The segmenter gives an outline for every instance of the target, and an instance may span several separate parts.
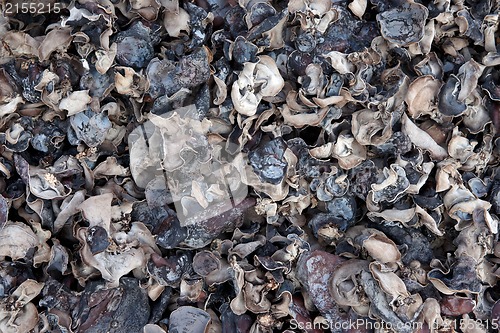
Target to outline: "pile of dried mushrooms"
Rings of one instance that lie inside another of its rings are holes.
[[[498,237],[500,206],[500,4],[494,0],[50,0],[33,14],[3,1],[0,27],[0,333],[41,333],[292,332],[491,332],[500,327],[500,243]]]

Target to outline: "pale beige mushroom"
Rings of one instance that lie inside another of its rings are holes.
[[[143,271],[150,254],[160,252],[151,233],[142,222],[133,222],[129,231],[122,230],[120,224],[112,222],[113,214],[120,216],[123,214],[117,212],[117,208],[113,209],[111,205],[113,196],[110,192],[99,196],[93,196],[82,203],[78,208],[82,210],[82,214],[89,223],[89,227],[78,228],[75,233],[82,246],[79,252],[85,266],[81,268],[79,274],[82,279],[89,278],[93,273],[92,268],[99,271],[110,287],[115,287],[119,285],[119,279],[132,271],[138,277],[144,277]],[[106,239],[95,238],[94,230],[102,230]],[[92,244],[97,244],[100,251],[93,251]],[[131,208],[125,207],[125,211]]]
[[[60,101],[59,106],[60,110],[66,110],[68,115],[71,116],[79,112],[86,110],[92,99],[89,95],[89,90],[82,90],[80,91],[74,91]]]
[[[399,299],[405,299],[410,297],[410,293],[408,292],[404,283],[399,277],[393,270],[381,264],[376,262],[372,262],[369,266],[370,271],[374,279],[378,282],[381,289],[390,297],[389,304],[392,305]]]
[[[348,7],[352,12],[354,15],[361,19],[365,12],[367,7],[367,1],[365,0],[353,0],[353,1],[349,3]]]
[[[7,333],[22,333],[29,332],[34,329],[38,321],[38,312],[36,306],[31,302],[41,291],[44,285],[43,283],[39,283],[31,279],[27,279],[17,287],[10,297],[4,298],[2,302],[0,302],[0,331]]]
[[[243,70],[239,75],[237,80],[233,84],[231,91],[231,96],[235,109],[240,113],[247,116],[254,115],[262,98],[276,96],[284,86],[284,81],[274,60],[266,55],[262,55],[259,59],[257,63],[245,63]]]
[[[448,156],[448,154],[446,150],[435,142],[432,137],[412,122],[406,114],[403,114],[402,119],[402,123],[404,132],[408,135],[410,139],[416,146],[421,148],[430,152],[432,158],[436,160],[441,160]]]
[[[50,257],[50,248],[46,242],[50,237],[50,232],[42,229],[40,224],[34,221],[31,222],[33,229],[21,222],[15,222],[7,221],[0,230],[0,257],[4,258],[7,257],[17,260],[25,258],[30,249],[36,248],[34,259],[36,265],[39,265],[40,263],[49,261]]]
[[[172,37],[179,37],[183,31],[189,34],[191,29],[189,24],[190,20],[190,15],[186,10],[181,7],[177,7],[177,11],[171,11],[167,10],[164,15],[164,19],[163,22],[166,30],[168,34]],[[165,1],[168,2],[174,2],[178,5],[178,1]]]
[[[461,135],[457,128],[454,128],[453,136],[448,143],[448,152],[449,156],[457,160],[462,164],[466,162],[471,156],[475,154],[474,149],[478,142],[470,141],[465,137]]]
[[[338,159],[338,162],[341,167],[347,170],[351,169],[362,163],[366,158],[366,147],[361,145],[351,136],[346,132],[340,134],[334,147],[332,153],[333,156]]]
[[[381,112],[366,109],[355,112],[352,117],[352,132],[358,143],[362,145],[378,145],[387,141],[392,136],[392,128],[383,118]]]
[[[125,67],[119,66],[115,68],[115,88],[118,93],[136,98],[140,98],[149,88],[149,82],[146,77],[136,72],[130,67]]]
[[[420,76],[411,83],[408,89],[408,92],[405,98],[405,101],[408,106],[408,112],[412,119],[416,119],[423,115],[433,115],[437,109],[437,95],[442,84],[440,80],[436,79],[430,75],[423,75],[425,76]]]
[[[363,226],[355,226],[348,229],[345,234],[346,239],[353,245],[363,249],[375,260],[383,264],[387,264],[391,266],[401,260],[401,255],[395,243],[382,232],[372,228],[367,228]]]
[[[369,262],[365,260],[352,259],[338,265],[331,276],[329,287],[330,294],[336,303],[341,306],[346,306],[359,307],[368,305],[368,300],[359,287],[360,271],[369,271]]]
[[[460,78],[461,86],[460,92],[458,96],[458,100],[462,101],[466,100],[476,88],[480,77],[482,74],[485,67],[484,65],[478,63],[472,59],[463,64],[459,69],[458,76]]]

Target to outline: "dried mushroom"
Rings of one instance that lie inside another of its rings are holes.
[[[169,332],[184,332],[187,330],[194,333],[201,333],[206,331],[206,328],[210,320],[210,315],[204,311],[200,309],[187,306],[177,308],[170,316]]]
[[[76,236],[80,241],[81,245],[80,254],[83,266],[81,278],[87,279],[86,274],[90,275],[91,269],[98,270],[104,279],[109,282],[109,286],[116,287],[121,277],[134,270],[141,276],[140,270],[144,268],[147,259],[151,253],[160,252],[149,230],[140,222],[133,222],[126,231],[118,222],[112,223],[112,217],[113,208],[110,203],[114,197],[110,194],[102,194],[88,199],[80,204],[79,208],[89,224],[88,228],[79,228],[76,232]],[[89,273],[83,272],[85,265]],[[107,212],[105,215],[99,212]],[[121,207],[116,207],[119,211]]]
[[[39,283],[33,280],[28,279],[21,283],[11,295],[3,299],[0,304],[0,327],[2,332],[10,332],[14,333],[29,332],[36,327],[38,317],[38,312],[36,306],[31,302],[41,291],[43,287],[43,283]]]
[[[106,288],[104,284],[97,281],[92,281],[86,285],[85,289],[80,297],[79,303],[73,313],[76,332],[116,332],[131,331],[138,332],[146,325],[149,318],[149,312],[150,308],[146,291],[139,284],[139,280],[132,278],[123,278],[117,286],[113,288]],[[142,309],[138,312],[136,309]]]
[[[260,148],[250,152],[249,159],[254,171],[262,182],[268,182],[275,185],[280,183],[285,176],[288,164],[284,157],[286,145],[282,139],[276,138]]]
[[[108,1],[64,0],[27,9],[11,0],[0,5],[0,331],[17,333],[88,332],[348,332],[394,331],[408,333],[453,331],[460,321],[462,332],[486,332],[500,316],[498,283],[500,258],[498,228],[500,209],[500,141],[499,6],[493,1],[267,0],[216,1],[140,0]]]
[[[33,226],[31,227],[21,222],[15,222],[7,221],[7,223],[2,226],[0,232],[0,238],[2,239],[0,247],[0,256],[4,258],[9,257],[13,260],[25,259],[31,251],[32,260],[37,264],[48,261],[50,257],[50,247],[46,242],[50,237],[50,232],[42,229],[41,225],[34,221],[32,222]]]
[[[368,261],[353,259],[339,265],[332,276],[332,279],[330,287],[330,294],[338,305],[345,306],[351,306],[357,308],[368,305],[369,303],[364,293],[360,292],[361,289],[358,280],[362,271],[368,271],[369,263]]]
[[[420,76],[411,83],[408,89],[408,93],[405,100],[408,106],[408,112],[413,119],[417,118],[423,115],[433,115],[433,111],[436,111],[437,93],[441,86],[441,82],[430,75],[423,75],[425,76]]]
[[[231,92],[231,98],[235,109],[240,113],[247,116],[254,115],[262,98],[276,96],[284,86],[284,81],[274,60],[268,56],[261,56],[256,63],[247,62],[232,87]]]
[[[402,2],[400,5],[382,12],[377,15],[377,20],[380,25],[380,30],[382,35],[386,40],[399,46],[406,46],[412,43],[420,42],[424,35],[424,27],[430,11],[424,6],[411,0]]]

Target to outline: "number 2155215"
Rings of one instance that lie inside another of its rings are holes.
[[[53,3],[47,2],[34,2],[25,1],[21,2],[17,2],[13,3],[10,2],[4,3],[4,9],[3,11],[5,15],[13,15],[21,13],[26,14],[32,14],[37,15],[35,14],[54,13],[59,13],[63,7],[61,3],[57,2]]]

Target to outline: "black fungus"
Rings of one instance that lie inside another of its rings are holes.
[[[108,234],[104,228],[99,226],[94,226],[88,229],[87,238],[87,242],[93,255],[105,251],[111,243],[110,243]]]
[[[77,324],[76,332],[88,332],[92,333],[109,332],[118,333],[135,332],[139,332],[147,322],[150,314],[148,298],[146,290],[140,287],[138,279],[125,277],[121,279],[119,287],[107,289],[101,281],[90,281],[86,286],[83,292],[78,306],[73,313],[74,324]]]
[[[457,116],[461,114],[466,110],[466,106],[464,102],[458,100],[458,95],[460,91],[460,81],[455,75],[451,75],[446,82],[441,88],[439,94],[439,101],[438,108],[440,112],[447,116]]]
[[[288,165],[287,161],[284,159],[285,151],[287,147],[282,138],[276,138],[260,146],[249,154],[249,161],[254,171],[262,182],[267,182],[273,184],[279,184],[285,176]]]
[[[126,31],[121,32],[116,35],[117,51],[116,59],[122,66],[129,66],[137,68],[141,68],[146,67],[153,57],[154,55],[154,49],[150,37],[151,33],[149,29],[140,22],[138,22]]]

